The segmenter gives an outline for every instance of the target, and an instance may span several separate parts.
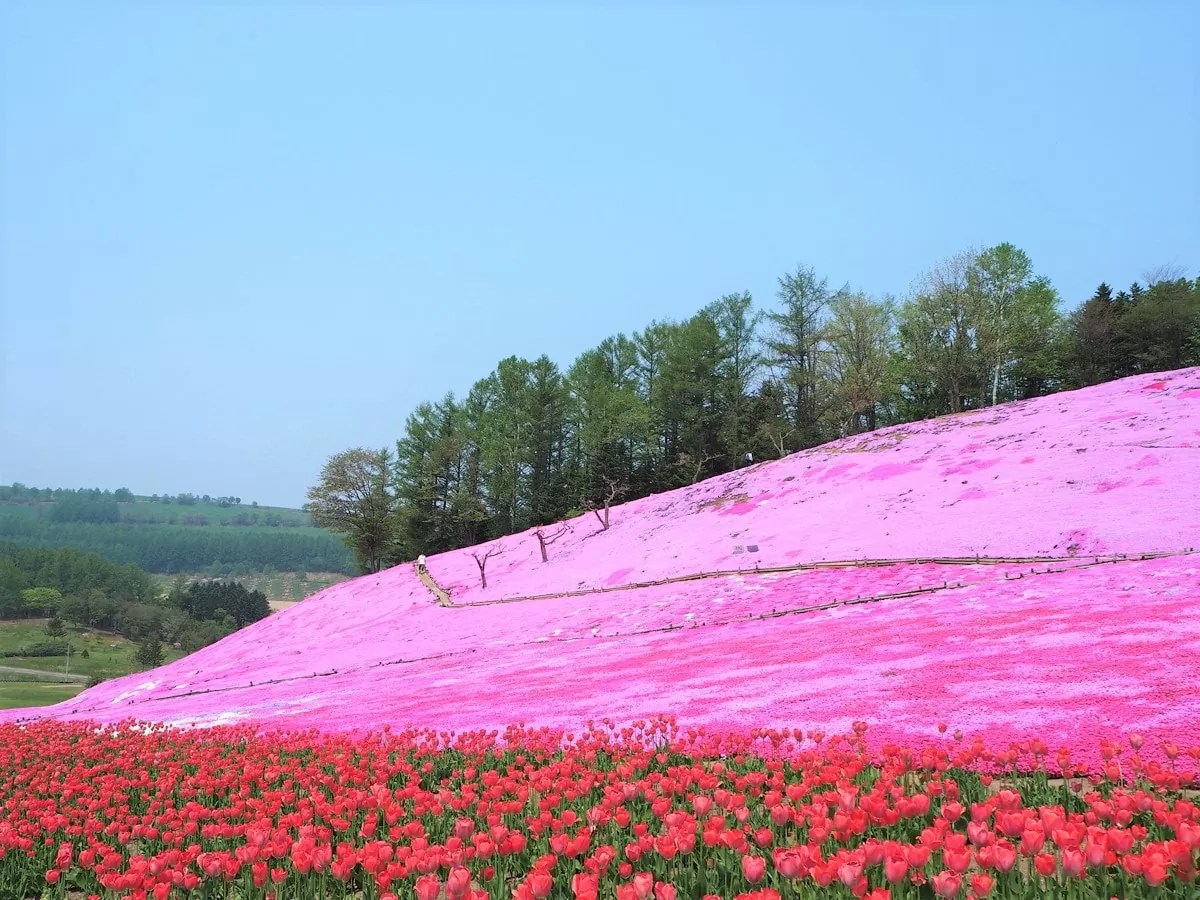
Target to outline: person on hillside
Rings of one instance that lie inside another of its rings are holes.
[[[420,554],[416,561],[416,567],[418,575],[424,575],[427,573],[426,558],[424,554]]]

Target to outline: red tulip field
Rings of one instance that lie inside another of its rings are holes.
[[[6,816],[0,827],[0,891],[4,897],[49,896],[343,898],[633,898],[970,897],[1107,897],[1192,896],[1200,845],[1200,808],[1179,791],[1195,774],[1200,748],[1170,748],[1168,766],[1145,761],[1133,746],[1105,746],[1103,771],[1093,773],[1038,743],[991,749],[950,734],[918,752],[895,746],[869,751],[865,723],[845,738],[783,731],[718,739],[659,720],[618,729],[595,726],[575,736],[541,730],[447,736],[432,732],[386,732],[360,737],[223,728],[204,732],[45,724],[0,730]]]
[[[1200,460],[1200,370],[1188,369],[881,430],[710,479],[566,522],[545,557],[533,532],[429,557],[427,576],[408,564],[345,582],[162,668],[100,684],[55,707],[0,712],[0,900],[36,898],[419,898],[423,900],[789,900],[793,898],[1200,898]]]

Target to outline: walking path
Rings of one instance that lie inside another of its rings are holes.
[[[65,683],[82,683],[87,681],[88,677],[84,675],[68,675],[63,673],[45,670],[16,667],[0,665],[0,675],[18,675],[39,676],[35,680],[50,683],[56,682]]]
[[[465,604],[454,603],[449,593],[437,583],[427,571],[418,573],[418,577],[434,595],[439,605],[448,608],[465,608],[586,596],[642,589],[677,583],[719,578],[790,573],[809,570],[847,568],[880,568],[899,565],[933,564],[971,566],[1029,564],[1036,566],[1027,574],[1036,575],[1106,564],[1190,555],[1198,552],[1193,547],[1180,550],[1091,556],[937,557],[822,561],[780,566],[693,573],[656,580],[539,594],[505,597]],[[917,594],[963,585],[959,584],[919,589]],[[861,598],[836,602],[830,605],[869,601]],[[1037,564],[1043,564],[1047,567],[1038,571]],[[1055,564],[1064,565],[1059,569],[1054,569]],[[1014,577],[1026,577],[1022,573]]]
[[[427,570],[416,569],[419,580],[434,594],[439,605],[448,608],[454,608],[457,606],[452,601],[449,592],[436,583]]]

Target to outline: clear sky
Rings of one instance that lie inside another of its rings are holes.
[[[865,291],[903,295],[924,268],[964,248],[1008,240],[1025,249],[1073,307],[1102,280],[1123,286],[1162,263],[1200,270],[1200,3],[1173,3],[581,4],[285,3],[0,4],[0,482],[236,495],[264,503],[299,505],[327,455],[353,445],[391,445],[416,402],[467,388],[504,356],[548,354],[563,366],[606,335],[689,314],[724,293],[749,289],[760,303],[772,303],[776,276],[802,262]]]

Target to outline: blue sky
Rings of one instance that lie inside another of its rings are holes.
[[[962,249],[1009,240],[1026,250],[1072,307],[1103,280],[1122,286],[1162,263],[1200,269],[1200,72],[1194,49],[1200,14],[1193,3],[904,4],[347,4],[4,4],[0,25],[0,482],[238,495],[265,503],[299,504],[327,455],[350,446],[391,444],[416,402],[465,389],[504,356],[548,354],[563,366],[606,335],[689,314],[724,293],[747,290],[770,305],[777,275],[802,263],[869,292],[903,295],[923,269]]]

